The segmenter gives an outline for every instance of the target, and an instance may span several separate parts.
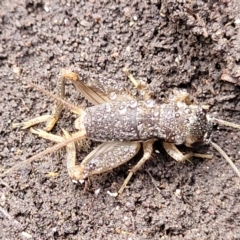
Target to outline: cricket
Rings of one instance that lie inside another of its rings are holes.
[[[82,182],[87,179],[96,174],[100,174],[111,170],[125,163],[134,157],[142,147],[143,155],[137,164],[130,169],[127,177],[118,192],[120,195],[128,184],[132,177],[143,165],[151,156],[153,151],[153,143],[158,140],[161,140],[164,148],[169,155],[178,162],[189,160],[194,156],[202,158],[211,158],[213,155],[190,152],[183,154],[176,146],[184,144],[188,147],[192,147],[200,145],[209,144],[213,146],[228,162],[240,178],[240,172],[224,151],[215,143],[211,141],[212,128],[213,124],[219,124],[235,128],[240,129],[240,125],[222,120],[212,117],[208,114],[206,109],[198,104],[194,104],[189,95],[186,91],[174,91],[172,96],[163,103],[157,103],[154,99],[148,84],[142,81],[137,81],[130,73],[126,66],[123,70],[136,89],[138,94],[136,96],[131,94],[127,91],[118,91],[110,89],[106,89],[100,84],[84,83],[75,72],[68,70],[61,70],[61,76],[57,83],[57,97],[37,85],[29,83],[35,88],[52,99],[56,102],[51,115],[45,115],[20,123],[14,123],[12,127],[24,129],[30,128],[31,132],[45,139],[55,142],[55,145],[25,160],[11,168],[6,170],[0,176],[3,177],[33,161],[57,150],[64,147],[66,148],[66,158],[68,174],[73,181],[78,181]],[[58,120],[64,107],[66,107],[79,116],[75,121],[74,127],[78,130],[72,134],[63,129],[63,136],[54,135],[50,132]],[[65,84],[67,80],[71,81],[77,89],[93,106],[85,108],[76,106],[70,103],[65,100]],[[80,151],[86,139],[102,142],[78,164],[76,159],[77,151]],[[45,130],[37,129],[32,128],[33,126],[46,121],[46,126]]]

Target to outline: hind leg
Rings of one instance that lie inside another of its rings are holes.
[[[60,116],[61,112],[63,108],[63,104],[61,103],[57,103],[54,107],[52,112],[51,115],[45,115],[31,119],[27,121],[20,123],[14,123],[12,124],[12,128],[16,128],[20,127],[22,129],[26,129],[31,127],[37,124],[44,122],[46,122],[46,125],[45,130],[48,131],[46,132],[51,131],[55,124],[58,120]],[[57,97],[61,99],[64,99],[65,95],[65,81],[64,77],[62,77],[58,80],[57,85]]]
[[[83,83],[79,78],[77,74],[71,71],[67,70],[62,70],[61,72],[61,76],[57,82],[57,87],[56,85],[57,92],[56,97],[57,103],[55,104],[51,114],[49,115],[45,115],[20,123],[13,123],[12,128],[16,128],[20,127],[22,129],[26,129],[31,127],[39,123],[46,122],[46,126],[45,129],[47,132],[51,131],[54,126],[59,119],[63,108],[64,106],[64,102],[59,101],[65,98],[65,88],[66,80],[68,80],[72,82],[75,86],[82,94],[85,98],[95,105],[106,102],[108,99],[109,101],[108,97],[99,92],[95,89],[93,89],[89,86]],[[36,85],[32,84],[30,84],[42,92],[53,97],[54,98],[55,96],[43,89],[42,89]],[[75,106],[70,106],[71,110],[78,114],[82,113],[80,108],[76,110],[76,106],[74,109],[73,107]]]

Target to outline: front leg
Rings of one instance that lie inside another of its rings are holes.
[[[165,150],[172,158],[178,162],[182,162],[188,160],[190,160],[192,158],[193,154],[194,153],[190,152],[184,155],[181,153],[173,143],[163,142],[163,146]]]
[[[211,159],[212,157],[212,155],[206,154],[202,154],[190,152],[184,155],[183,154],[183,153],[179,151],[175,145],[173,143],[163,142],[163,146],[166,152],[174,159],[179,162],[184,162],[182,161],[190,160],[193,156],[201,158],[206,158]]]

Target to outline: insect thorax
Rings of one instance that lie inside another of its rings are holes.
[[[184,143],[189,146],[193,143],[198,142],[204,142],[205,138],[209,131],[209,124],[206,118],[206,115],[202,108],[196,105],[189,105],[189,106],[182,102],[161,104],[156,104],[154,100],[149,99],[145,101],[130,100],[122,101],[115,101],[91,107],[86,109],[86,113],[83,119],[83,124],[86,129],[87,137],[94,140],[103,142],[108,141],[142,141],[154,138],[177,144],[181,144]]]

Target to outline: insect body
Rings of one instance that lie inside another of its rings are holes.
[[[162,104],[155,104],[155,100],[149,99],[144,101],[131,100],[125,101],[115,101],[91,107],[86,109],[84,117],[79,121],[77,120],[75,124],[76,128],[79,126],[86,129],[86,136],[90,139],[103,142],[110,141],[144,141],[155,138],[176,144],[176,145],[185,144],[186,146],[190,146],[194,143],[200,142],[204,143],[211,129],[211,123],[209,122],[203,109],[196,105],[188,105],[182,102]]]
[[[41,122],[47,121],[46,130],[50,131],[58,119],[64,105],[72,109],[80,115],[75,122],[75,128],[80,131],[71,135],[64,130],[64,137],[58,136],[45,131],[32,129],[32,132],[37,134],[42,137],[59,143],[54,146],[33,157],[26,162],[28,162],[60,148],[66,146],[67,154],[67,166],[70,177],[74,180],[83,180],[95,174],[105,172],[118,166],[126,162],[136,155],[142,144],[143,150],[143,155],[140,161],[131,169],[129,174],[119,191],[120,194],[123,191],[133,174],[150,158],[153,148],[153,142],[159,139],[163,141],[163,145],[169,155],[178,161],[183,161],[193,156],[192,152],[184,155],[177,149],[175,145],[185,144],[190,147],[196,144],[204,144],[210,142],[210,135],[212,128],[213,119],[204,112],[206,111],[197,105],[192,104],[186,92],[179,92],[165,103],[157,104],[151,97],[150,91],[147,85],[136,81],[128,71],[129,70],[123,69],[139,92],[141,99],[137,99],[133,96],[115,92],[107,93],[92,86],[87,85],[80,81],[75,73],[68,71],[63,71],[62,76],[58,84],[58,90],[59,96],[55,97],[44,90],[40,90],[58,101],[52,114],[39,117],[26,122],[13,124],[14,128],[18,127],[27,128]],[[76,87],[94,106],[84,109],[76,107],[62,100],[65,96],[65,92],[64,88],[66,79],[71,80]],[[82,142],[87,138],[103,143],[98,146],[78,165],[76,163],[76,146],[74,142],[78,141]],[[196,154],[200,157],[209,157],[209,155]],[[239,128],[240,126],[225,122],[229,125]],[[9,173],[12,169],[5,171],[5,174]],[[240,175],[239,171],[235,169],[236,172]]]

